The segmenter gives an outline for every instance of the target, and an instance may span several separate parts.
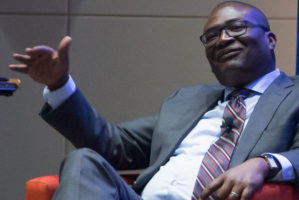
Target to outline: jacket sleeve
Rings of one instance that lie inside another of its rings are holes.
[[[46,103],[43,107],[40,114],[42,118],[70,141],[77,148],[81,148],[86,147],[94,150],[100,154],[113,166],[117,169],[135,169],[147,167],[149,162],[151,141],[153,130],[154,129],[157,117],[150,116],[129,122],[113,125],[107,122],[91,107],[78,89],[73,95],[57,108],[53,111]]]

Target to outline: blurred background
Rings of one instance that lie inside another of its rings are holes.
[[[180,87],[204,83],[212,83],[216,81],[211,72],[205,56],[204,49],[199,39],[204,24],[211,9],[221,1],[217,0],[146,0],[50,0],[1,0],[0,7],[0,76],[12,78],[19,78],[23,81],[21,88],[11,97],[0,97],[0,200],[24,200],[25,182],[34,177],[58,173],[60,163],[66,154],[74,148],[58,133],[44,122],[38,114],[44,102],[42,96],[43,85],[37,84],[26,76],[10,71],[8,65],[16,62],[11,58],[14,52],[23,53],[25,48],[37,45],[48,45],[56,48],[60,40],[66,35],[70,35],[73,39],[70,54],[70,72],[77,85],[83,92],[91,104],[109,121],[115,123],[157,113],[164,98]],[[276,33],[278,40],[276,51],[278,67],[289,75],[294,75],[296,70],[297,4],[296,0],[283,1],[279,0],[250,0],[246,1],[262,9],[269,18],[272,30]]]

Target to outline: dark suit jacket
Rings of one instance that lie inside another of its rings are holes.
[[[180,89],[163,102],[159,115],[148,117],[125,123],[114,125],[108,123],[92,109],[78,90],[65,102],[55,110],[51,110],[46,104],[41,113],[42,117],[51,125],[72,142],[77,148],[86,147],[90,148],[96,151],[106,158],[116,169],[131,169],[146,168],[137,180],[133,187],[136,191],[140,193],[146,184],[159,169],[159,167],[167,162],[178,145],[196,124],[205,113],[216,105],[217,100],[223,98],[223,94],[224,88],[219,85],[200,85],[192,87]],[[250,158],[260,155],[266,152],[278,152],[288,158],[293,165],[297,177],[299,174],[299,136],[298,132],[299,108],[299,78],[295,77],[288,78],[283,72],[270,86],[264,93],[259,100],[237,145],[230,162],[230,168],[235,166]]]

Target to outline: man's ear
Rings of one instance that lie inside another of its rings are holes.
[[[267,36],[269,45],[269,49],[272,50],[274,50],[276,45],[277,40],[276,37],[276,36],[273,32],[269,31],[268,33],[267,31]]]

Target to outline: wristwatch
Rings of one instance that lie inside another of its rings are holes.
[[[265,158],[264,159],[267,163],[268,166],[270,170],[268,175],[267,178],[267,179],[271,179],[272,178],[282,169],[281,165],[273,155],[269,154],[265,154],[259,157]]]

